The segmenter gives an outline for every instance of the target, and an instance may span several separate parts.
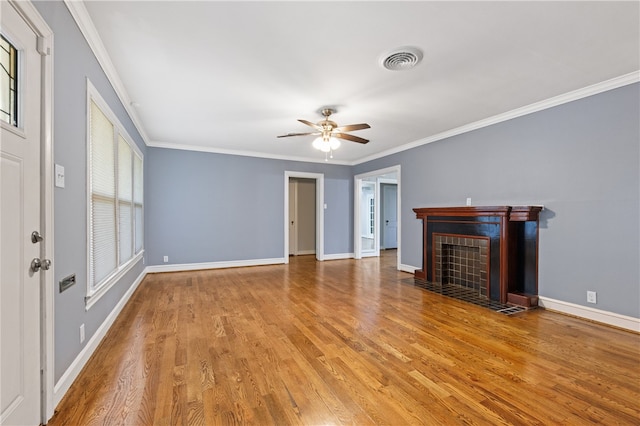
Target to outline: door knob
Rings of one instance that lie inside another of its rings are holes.
[[[34,258],[31,262],[30,266],[32,271],[37,273],[40,269],[45,270],[49,270],[51,266],[51,260],[47,259],[42,260],[38,258]]]
[[[38,231],[33,231],[31,235],[31,240],[33,244],[43,241],[43,238]]]

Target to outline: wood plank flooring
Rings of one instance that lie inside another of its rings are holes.
[[[148,275],[140,286],[57,409],[50,425],[219,425],[234,424],[279,425],[376,424],[405,425],[433,424],[640,424],[640,335],[539,309],[508,316],[441,296],[401,282],[411,275],[395,271],[395,251],[378,258],[316,262],[312,256],[292,258],[290,264],[218,270]]]

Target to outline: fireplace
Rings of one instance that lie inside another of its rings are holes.
[[[488,297],[488,277],[489,265],[488,260],[489,238],[483,237],[434,233],[434,248],[433,252],[435,269],[435,281],[442,284],[452,284],[472,289],[482,296]]]
[[[489,299],[503,303],[511,303],[528,307],[537,305],[538,220],[542,206],[500,206],[496,207],[472,207],[416,208],[417,217],[423,221],[423,267],[415,272],[415,278],[442,284],[452,284],[468,288]]]

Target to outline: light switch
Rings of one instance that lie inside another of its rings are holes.
[[[55,165],[55,186],[60,188],[64,188],[65,186],[65,170],[63,166],[56,164]]]

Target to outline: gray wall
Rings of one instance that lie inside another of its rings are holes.
[[[421,267],[421,224],[411,209],[417,207],[465,205],[466,198],[471,196],[473,205],[510,205],[543,204],[539,250],[539,292],[541,296],[640,318],[640,232],[639,217],[640,171],[639,84],[634,84],[460,135],[356,166],[353,173],[358,174],[401,164],[402,236],[401,263]],[[586,290],[598,291],[598,305],[586,305]]]
[[[145,228],[146,258],[149,265],[163,265],[163,256],[168,256],[171,264],[282,258],[284,254],[284,171],[323,173],[325,177],[325,254],[352,253],[353,178],[349,167],[327,164],[318,164],[159,148],[148,148],[145,167]]]
[[[65,188],[54,188],[54,223],[55,243],[53,260],[55,271],[55,282],[72,273],[76,273],[77,283],[63,293],[55,292],[55,381],[59,379],[145,267],[140,262],[88,311],[84,311],[87,279],[87,205],[86,158],[87,154],[86,131],[86,78],[88,77],[116,115],[144,154],[146,147],[66,7],[62,2],[35,2],[36,7],[54,33],[54,162],[65,167]],[[85,324],[86,341],[80,345],[79,330],[81,324]]]

